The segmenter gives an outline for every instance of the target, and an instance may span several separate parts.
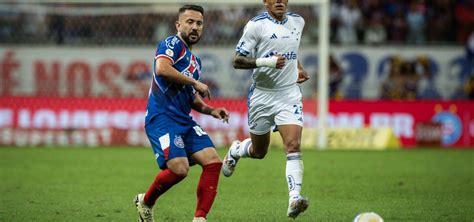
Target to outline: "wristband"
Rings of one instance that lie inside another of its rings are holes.
[[[259,67],[267,67],[276,68],[276,64],[277,64],[278,57],[274,56],[267,58],[257,58],[256,61],[256,66]]]

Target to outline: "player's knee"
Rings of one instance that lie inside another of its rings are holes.
[[[171,169],[175,174],[176,174],[181,177],[186,177],[188,173],[189,169],[189,166],[178,166]]]
[[[299,152],[300,151],[301,141],[296,139],[294,140],[290,140],[288,141],[284,144],[288,153],[297,152]]]
[[[208,164],[217,163],[222,163],[222,161],[219,156],[215,156],[215,157],[210,158],[208,162],[210,163]]]
[[[267,152],[267,150],[265,150],[263,151],[254,152],[250,155],[254,158],[257,159],[262,159],[266,156]]]

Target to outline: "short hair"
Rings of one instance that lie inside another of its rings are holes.
[[[179,14],[181,14],[185,12],[187,10],[192,10],[200,12],[203,16],[204,14],[204,10],[202,6],[196,5],[186,5],[182,6],[179,10]]]

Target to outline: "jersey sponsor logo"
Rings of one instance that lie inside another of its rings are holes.
[[[286,53],[281,55],[284,57],[288,60],[293,60],[297,59],[297,54],[295,52],[291,51],[292,52],[288,52]]]
[[[432,121],[436,123],[441,123],[442,127],[442,141],[443,145],[449,145],[453,144],[458,141],[458,140],[461,136],[463,131],[462,128],[462,122],[458,115],[454,113],[447,111],[444,111],[437,113],[432,117]]]
[[[184,70],[182,73],[187,76],[190,77],[192,77],[192,73],[188,70]]]
[[[278,39],[278,38],[274,32],[273,35],[269,38],[272,39]]]
[[[288,53],[281,54],[286,60],[296,60],[297,58],[297,53],[296,53],[292,51],[290,52],[286,52]],[[265,56],[263,57],[267,58],[272,56],[280,54],[277,51],[273,51],[271,52]]]
[[[193,55],[191,55],[191,60],[188,62],[190,63],[187,69],[183,70],[183,74],[187,75],[185,76],[193,77],[193,73],[197,70],[199,69],[199,65],[195,56]]]
[[[197,68],[198,68],[198,64],[195,56],[193,54],[191,57],[190,65],[188,69],[191,73],[194,73]]]
[[[175,44],[178,42],[178,38],[176,37],[171,37],[173,38],[168,38],[165,40],[167,48],[170,49],[174,49]]]
[[[184,148],[185,146],[184,142],[181,136],[180,135],[176,135],[174,139],[174,143],[176,147],[180,148]]]

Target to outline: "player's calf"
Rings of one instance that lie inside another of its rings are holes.
[[[197,205],[195,213],[195,218],[206,218],[211,208],[215,198],[217,194],[217,190],[220,172],[222,166],[222,162],[216,162],[206,165],[202,166],[203,169],[197,189]]]

